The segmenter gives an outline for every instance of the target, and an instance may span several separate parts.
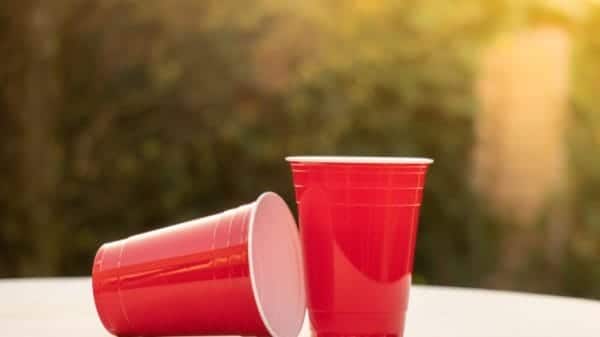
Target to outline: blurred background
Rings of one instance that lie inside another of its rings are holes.
[[[491,1],[371,0],[238,1],[2,0],[0,8],[0,277],[89,275],[93,256],[101,243],[225,209],[254,199],[264,190],[277,191],[294,206],[290,170],[282,157],[291,154],[426,156],[436,158],[428,177],[415,262],[416,283],[511,289],[600,299],[600,2],[578,0],[495,0]]]

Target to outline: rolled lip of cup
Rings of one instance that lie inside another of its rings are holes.
[[[259,196],[252,210],[249,225],[248,252],[248,258],[252,288],[259,313],[269,333],[275,337],[297,337],[304,321],[306,302],[303,264],[299,238],[295,220],[284,200],[274,192],[265,192]],[[279,248],[276,252],[272,246]]]
[[[340,164],[388,164],[421,165],[433,164],[433,159],[418,157],[397,157],[375,156],[289,156],[285,158],[287,162],[304,163]]]

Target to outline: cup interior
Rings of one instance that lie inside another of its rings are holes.
[[[301,329],[305,314],[306,304],[304,285],[304,277],[301,250],[296,223],[286,203],[276,193],[268,192],[261,195],[256,202],[250,219],[248,247],[250,273],[254,295],[261,317],[270,334],[275,337],[296,337]]]

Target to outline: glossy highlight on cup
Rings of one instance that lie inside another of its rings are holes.
[[[92,272],[94,297],[98,313],[105,328],[113,334],[120,336],[224,335],[296,337],[301,327],[305,312],[304,278],[300,245],[295,222],[285,202],[276,193],[268,192],[261,195],[255,202],[214,215],[190,221],[105,244],[97,251]]]
[[[307,305],[314,337],[359,336],[402,336],[409,295],[419,214],[427,168],[434,161],[425,158],[366,157],[286,157],[291,166],[299,217],[306,275]]]

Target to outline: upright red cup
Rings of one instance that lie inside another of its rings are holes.
[[[92,272],[94,296],[97,310],[103,324],[110,333],[121,336],[221,335],[252,335],[257,336],[296,337],[301,327],[305,312],[304,283],[299,240],[294,219],[284,201],[274,193],[263,193],[255,202],[225,212],[104,244],[97,252]]]
[[[287,157],[291,165],[299,215],[307,285],[307,303],[313,334],[317,337],[354,336],[402,336],[407,308],[419,214],[426,171],[432,160],[423,158],[361,157]]]

